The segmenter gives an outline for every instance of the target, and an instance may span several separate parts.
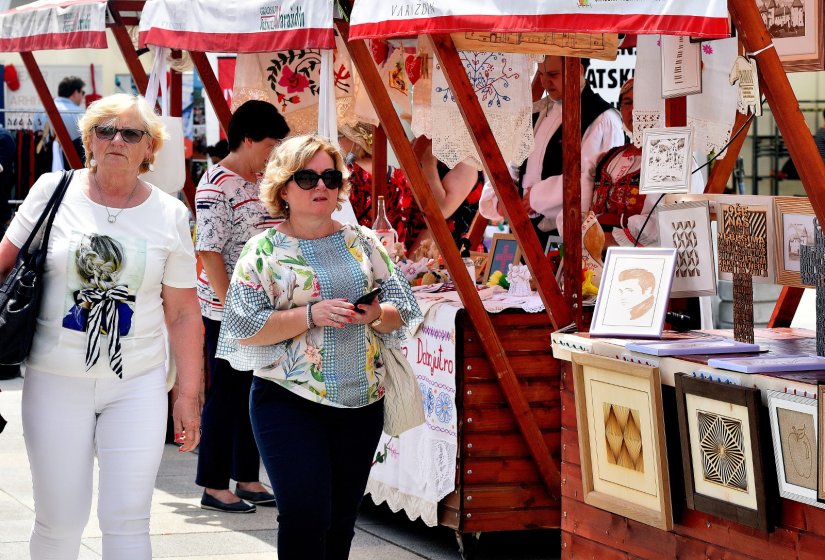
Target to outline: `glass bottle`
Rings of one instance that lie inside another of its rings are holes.
[[[390,256],[393,256],[395,252],[395,245],[398,239],[396,230],[393,227],[386,215],[385,200],[383,196],[379,196],[377,200],[376,215],[372,228]]]

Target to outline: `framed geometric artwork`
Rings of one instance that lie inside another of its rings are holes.
[[[676,248],[608,247],[590,329],[592,335],[607,336],[659,337],[662,331],[676,259]]]
[[[486,283],[490,274],[496,271],[501,271],[505,276],[508,272],[508,265],[519,263],[521,258],[521,252],[514,234],[500,234],[498,233],[493,235],[489,255],[490,255],[489,264],[482,278],[482,284]]]
[[[779,494],[785,498],[825,509],[825,504],[818,504],[817,497],[818,462],[817,431],[818,427],[817,418],[818,411],[816,399],[776,391],[768,390],[768,406]]]
[[[717,383],[676,373],[675,382],[687,504],[690,509],[707,513],[766,531],[773,527],[769,515],[760,427],[761,404],[759,390],[749,387]]]
[[[748,264],[759,271],[752,275],[753,283],[773,283],[775,278],[776,262],[776,255],[773,249],[775,236],[774,232],[773,201],[771,196],[763,196],[746,195],[742,196],[721,196],[717,198],[718,202],[717,218],[718,222],[717,230],[719,234],[730,230],[729,225],[725,223],[725,216],[730,215],[729,208],[737,203],[745,207],[749,218],[750,240],[753,240],[754,246],[764,247],[764,252],[754,256],[759,257],[758,262],[751,258]],[[732,274],[728,272],[722,272],[724,261],[723,256],[720,252],[719,259],[719,280],[732,280]]]
[[[656,209],[659,235],[659,246],[676,248],[677,252],[674,276],[670,297],[688,297],[710,295],[715,295],[717,290],[716,272],[709,206],[707,201],[694,201],[660,206]]]
[[[643,138],[639,194],[666,193],[685,193],[689,190],[690,182],[693,147],[693,136],[694,132],[692,127],[645,128]]]
[[[664,530],[672,529],[672,509],[663,416],[660,376],[658,368],[590,354],[572,353],[577,421],[581,461],[582,483],[585,503]]]
[[[825,22],[823,18],[823,0],[796,0],[791,3],[780,3],[773,0],[755,0],[767,28],[773,39],[773,43],[786,72],[813,71],[825,71]]]
[[[814,220],[815,216],[811,203],[807,197],[774,197],[774,216],[776,243],[775,247],[776,269],[776,283],[798,287],[805,287],[800,276],[801,245],[814,245]]]

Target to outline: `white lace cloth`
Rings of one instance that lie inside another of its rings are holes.
[[[260,100],[269,102],[281,111],[289,126],[292,135],[318,131],[318,107],[321,85],[321,51],[317,49],[298,49],[296,50],[266,53],[238,54],[237,59],[231,107],[233,111],[248,100]],[[355,124],[356,120],[352,107],[354,102],[354,83],[352,66],[345,46],[337,36],[333,67],[337,117],[339,123]]]
[[[665,103],[662,97],[661,52],[658,35],[639,35],[637,39],[637,55],[634,82],[638,87],[634,87],[633,132],[632,141],[638,147],[642,147],[642,142],[644,130],[650,128],[661,128],[665,126]]]
[[[713,152],[718,153],[728,143],[737,113],[738,85],[731,85],[729,81],[730,72],[738,54],[738,39],[731,38],[702,43],[702,94],[687,96],[687,124],[694,128],[694,149],[704,154]],[[722,152],[720,159],[725,156]]]
[[[478,98],[505,161],[521,164],[533,149],[531,78],[532,59],[530,55],[507,53],[485,53],[459,50],[459,55]],[[412,129],[417,136],[423,134],[432,138],[432,147],[434,156],[451,168],[465,160],[481,171],[482,164],[440,65],[433,63],[430,109],[426,109],[426,94],[420,98],[424,103],[414,100]]]
[[[370,495],[376,504],[386,502],[393,511],[403,510],[412,521],[420,517],[428,526],[437,526],[437,503],[454,490],[457,449],[457,431],[455,351],[456,330],[455,317],[460,307],[447,303],[428,306],[424,321],[414,336],[402,344],[402,350],[406,355],[418,380],[423,395],[426,420],[425,424],[394,437],[382,434],[376,453],[382,459],[373,465],[365,493]]]

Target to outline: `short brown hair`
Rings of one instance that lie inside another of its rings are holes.
[[[303,135],[289,138],[274,149],[266,166],[260,189],[260,200],[272,216],[278,216],[289,217],[289,209],[281,195],[283,190],[291,179],[294,173],[304,168],[311,159],[320,151],[326,152],[333,160],[335,169],[343,173],[344,181],[338,193],[338,209],[348,199],[350,188],[348,178],[349,174],[344,164],[343,156],[337,147],[324,137],[316,135]]]
[[[630,268],[619,273],[618,280],[622,281],[634,279],[637,280],[642,291],[650,290],[652,291],[656,285],[656,279],[653,273],[647,270],[639,268]]]

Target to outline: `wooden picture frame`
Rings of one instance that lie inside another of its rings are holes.
[[[765,239],[767,265],[765,274],[760,276],[753,276],[753,283],[774,283],[776,272],[776,263],[774,246],[775,240],[775,230],[773,214],[774,210],[773,198],[769,196],[749,195],[722,196],[717,199],[717,234],[721,235],[725,230],[725,213],[729,207],[735,204],[746,206],[750,217],[750,227],[752,235],[761,237]],[[732,281],[732,274],[727,272],[721,272],[721,255],[716,266],[720,267],[717,279]]]
[[[589,334],[599,336],[624,336],[656,338],[661,336],[676,260],[676,248],[608,247]]]
[[[818,408],[816,399],[782,392],[767,390],[769,416],[779,494],[784,498],[825,509],[825,504],[818,503],[818,461],[817,457],[818,445]]]
[[[643,139],[639,194],[678,193],[687,193],[690,188],[694,132],[692,127],[669,127],[644,129]]]
[[[815,71],[825,70],[825,0],[800,0],[790,7],[780,13],[767,7],[771,0],[755,0],[766,27],[772,36],[775,47],[786,72]]]
[[[477,284],[483,277],[486,281],[486,275],[489,263],[490,253],[470,251],[470,259],[472,260],[475,267],[475,276],[474,280]]]
[[[508,264],[518,264],[521,259],[521,251],[516,238],[514,234],[502,234],[498,233],[493,235],[489,253],[489,257],[487,269],[480,283],[485,284],[493,272],[500,270],[505,276],[508,272]]]
[[[760,393],[758,389],[704,380],[684,374],[675,374],[675,384],[687,506],[691,509],[727,519],[765,531],[772,530],[772,520],[768,511],[768,492],[766,488],[764,457],[762,446]]]
[[[808,197],[774,197],[775,252],[776,270],[775,279],[776,283],[797,287],[806,287],[801,278],[800,269],[801,254],[800,247],[804,245],[813,245],[815,231],[814,224],[815,214]]]
[[[817,448],[817,502],[825,502],[825,442],[821,436],[825,427],[825,383],[817,383],[817,431],[818,435]]]
[[[673,521],[659,368],[589,354],[573,353],[572,357],[576,411],[581,461],[582,484],[585,503],[664,530],[672,529]]]
[[[677,298],[712,295],[717,293],[716,267],[714,259],[713,238],[708,201],[690,201],[675,204],[660,206],[656,209],[656,218],[658,222],[659,246],[676,248],[677,252],[676,263],[670,297]]]

